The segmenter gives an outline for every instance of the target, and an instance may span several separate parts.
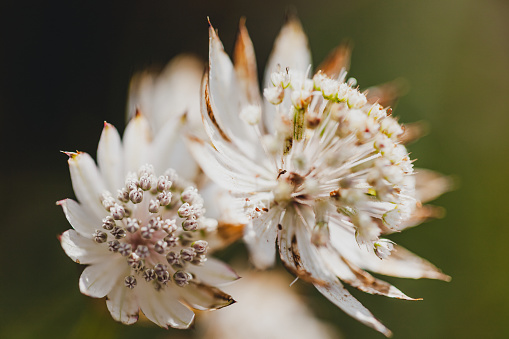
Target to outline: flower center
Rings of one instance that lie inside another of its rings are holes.
[[[93,238],[98,245],[107,245],[109,250],[125,258],[130,270],[130,275],[126,276],[124,282],[127,287],[133,289],[137,284],[137,279],[141,278],[152,283],[155,289],[160,289],[172,282],[181,287],[187,285],[193,277],[186,269],[186,265],[200,265],[206,261],[207,241],[197,240],[193,232],[204,226],[208,219],[204,218],[203,200],[194,187],[188,186],[173,170],[167,170],[163,176],[155,177],[152,165],[145,165],[136,173],[128,173],[124,187],[118,190],[116,199],[110,192],[104,192],[100,199],[108,214],[102,221],[102,228],[95,231]]]

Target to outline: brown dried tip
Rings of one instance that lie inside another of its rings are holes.
[[[401,143],[405,145],[412,143],[416,141],[429,133],[429,124],[424,121],[417,121],[419,122],[409,123],[403,125],[404,131],[398,138]]]
[[[384,107],[390,106],[394,107],[398,99],[404,95],[408,92],[408,83],[403,79],[400,78],[377,86],[372,87],[367,90],[367,98],[369,103],[372,104],[377,103]]]
[[[353,48],[353,44],[349,41],[343,43],[330,52],[323,62],[317,68],[316,72],[321,71],[331,78],[337,78],[339,75],[342,69],[348,70],[350,66],[350,62],[351,54]]]

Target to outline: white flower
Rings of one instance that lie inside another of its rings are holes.
[[[281,259],[286,268],[300,278],[313,283],[320,292],[351,316],[387,335],[389,331],[342,286],[342,281],[368,293],[413,300],[393,286],[370,275],[363,269],[399,277],[449,279],[433,265],[384,239],[379,235],[402,230],[414,222],[409,222],[420,208],[412,163],[401,141],[403,130],[396,120],[390,116],[391,110],[384,108],[353,87],[355,80],[345,82],[349,51],[347,47],[337,48],[313,78],[309,80],[310,60],[306,37],[297,19],[289,19],[277,39],[265,73],[265,102],[258,92],[253,46],[242,22],[234,54],[235,65],[231,63],[214,29],[210,28],[209,70],[202,82],[202,115],[210,141],[189,139],[193,153],[207,175],[238,198],[238,203],[252,219],[244,234],[254,264],[261,269],[274,265],[276,240]],[[262,108],[262,122],[248,125],[239,115],[244,108],[256,105]]]
[[[157,134],[153,141],[148,121],[139,113],[128,124],[122,141],[117,131],[112,125],[105,123],[97,151],[98,167],[88,154],[82,152],[67,153],[73,187],[78,201],[67,199],[58,202],[73,228],[63,233],[60,238],[62,246],[67,255],[78,263],[87,265],[79,280],[79,286],[82,293],[97,298],[107,297],[107,306],[113,318],[129,325],[137,321],[140,309],[151,321],[163,327],[188,328],[195,317],[191,307],[201,310],[221,308],[235,302],[229,295],[214,287],[238,279],[236,273],[225,264],[206,255],[208,245],[206,241],[198,239],[198,235],[214,228],[217,222],[204,216],[203,199],[187,180],[171,169],[161,172],[156,170],[152,163],[158,163],[159,158],[167,156],[167,149],[160,139],[168,137]]]

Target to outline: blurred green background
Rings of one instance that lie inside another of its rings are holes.
[[[231,52],[239,18],[244,15],[257,53],[259,71],[263,70],[274,39],[284,21],[287,7],[296,10],[308,35],[315,66],[338,44],[348,37],[355,45],[350,75],[356,77],[363,88],[398,78],[404,78],[411,88],[396,107],[395,113],[404,123],[425,119],[431,126],[430,134],[409,147],[417,166],[433,169],[456,177],[460,187],[433,202],[447,208],[447,216],[393,236],[393,240],[434,263],[454,278],[450,283],[425,280],[386,279],[410,295],[425,298],[419,302],[408,302],[353,292],[398,338],[509,338],[509,270],[507,210],[507,193],[509,189],[509,105],[509,2],[505,0],[437,0],[423,1],[389,0],[240,1],[232,0],[86,2],[82,1],[13,3],[2,2],[0,13],[0,60],[1,192],[2,230],[0,250],[0,338],[161,338],[185,335],[182,331],[168,331],[147,325],[124,326],[113,321],[107,312],[104,300],[94,300],[79,293],[78,280],[81,268],[65,256],[56,237],[70,227],[54,201],[73,195],[65,157],[58,151],[79,149],[94,154],[104,119],[123,130],[128,83],[132,74],[147,67],[161,67],[179,52],[193,52],[205,59],[207,55],[207,15],[218,30],[227,51]],[[311,287],[300,284],[299,288],[318,317],[332,323],[345,338],[379,338],[383,336],[353,320],[331,304]],[[223,258],[245,253],[240,244],[221,254]]]

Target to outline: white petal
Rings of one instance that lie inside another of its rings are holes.
[[[388,329],[373,316],[369,310],[368,310],[346,290],[338,280],[331,282],[327,286],[315,285],[319,292],[321,293],[346,313],[356,319],[368,326],[369,326],[389,337],[392,335],[392,332]]]
[[[98,217],[84,206],[79,204],[75,201],[71,199],[65,199],[57,202],[57,204],[61,206],[64,212],[67,219],[73,228],[81,235],[87,238],[91,239],[92,235],[95,231],[100,228],[102,224],[100,218]],[[104,209],[103,215],[106,216],[106,211]]]
[[[181,116],[169,121],[162,127],[152,143],[150,148],[152,164],[156,173],[164,173],[167,169],[172,168],[183,178],[192,182],[195,182],[198,174],[200,173],[198,165],[190,153],[183,139],[183,135],[185,123],[185,117]]]
[[[299,21],[295,18],[291,18],[283,27],[275,41],[274,46],[265,70],[264,82],[263,83],[264,88],[272,87],[270,75],[277,70],[278,64],[283,71],[288,67],[292,70],[299,71],[304,74],[311,63],[311,57],[306,36]],[[277,107],[265,101],[264,108],[264,118],[265,124],[269,132],[274,132],[274,119]],[[286,95],[281,107],[289,107],[291,102],[289,95]]]
[[[204,63],[191,55],[179,55],[170,61],[161,73],[157,75],[146,72],[135,75],[131,81],[128,105],[128,110],[129,118],[134,117],[135,113],[137,109],[148,118],[154,134],[159,134],[163,126],[170,121],[175,121],[184,114],[192,121],[194,126],[201,126],[201,120],[199,108],[199,94],[202,75],[204,70]]]
[[[265,269],[274,265],[275,259],[275,242],[277,234],[277,229],[282,211],[278,208],[273,208],[261,216],[254,219],[246,226],[244,238],[249,250],[253,264],[259,269]]]
[[[135,289],[130,289],[118,283],[108,294],[106,302],[108,309],[115,320],[121,322],[125,324],[131,324],[136,323],[139,317],[139,308],[136,291]]]
[[[139,113],[129,122],[124,133],[124,154],[126,171],[138,171],[139,167],[147,163],[151,159],[148,159],[148,148],[151,141],[151,131],[147,119]]]
[[[236,301],[230,296],[217,288],[204,284],[200,284],[192,283],[184,287],[180,292],[186,302],[194,308],[200,310],[210,310],[219,309],[232,304]]]
[[[109,259],[110,254],[107,248],[96,243],[93,240],[83,237],[73,230],[68,230],[60,236],[61,244],[66,254],[74,261],[81,264],[92,264],[101,262]]]
[[[124,171],[123,167],[124,165],[122,144],[120,136],[116,128],[112,124],[105,123],[100,139],[97,152],[97,158],[100,171],[107,187],[110,192],[115,195],[117,190],[124,186]]]
[[[243,107],[248,105],[249,103],[236,77],[233,65],[228,56],[225,52],[222,44],[214,29],[211,27],[209,31],[209,63],[208,84],[210,92],[210,110],[207,114],[214,114],[214,119],[217,124],[230,140],[245,154],[255,159],[263,153],[258,137],[254,128],[243,121],[239,115]],[[202,116],[204,114],[202,105]]]
[[[237,163],[224,156],[203,141],[195,138],[188,138],[189,147],[194,156],[206,174],[219,185],[225,189],[234,192],[255,192],[273,186],[272,182],[263,178],[258,175],[249,173],[251,163],[246,158],[244,162]]]
[[[230,266],[223,262],[217,259],[210,257],[208,257],[204,264],[199,266],[195,265],[190,265],[185,269],[195,275],[199,281],[212,286],[217,286],[225,284],[230,283],[240,278],[234,270]]]
[[[176,292],[172,290],[173,286],[171,286],[164,288],[157,292],[152,285],[147,283],[141,278],[138,285],[136,288],[140,298],[138,300],[142,311],[146,317],[156,324],[164,328],[168,328],[168,326],[175,328],[185,329],[190,326],[194,318],[194,312],[177,300]]]
[[[103,262],[86,267],[81,276],[79,282],[80,291],[86,295],[97,298],[101,298],[107,295],[111,291],[115,284],[123,284],[123,279],[129,269],[124,259],[119,255],[117,259],[113,253],[108,260]]]
[[[103,179],[93,159],[86,153],[81,152],[77,153],[70,153],[68,161],[72,184],[76,197],[81,204],[91,210],[97,217],[102,218],[106,212],[100,201],[100,196],[106,189]]]
[[[359,247],[356,242],[353,230],[344,228],[337,225],[331,225],[330,230],[331,240],[334,247],[348,260],[359,267],[374,272],[391,276],[407,278],[426,278],[450,281],[450,277],[444,274],[436,267],[427,261],[412,253],[400,246],[396,246],[389,257],[382,260],[376,256],[374,252]]]

